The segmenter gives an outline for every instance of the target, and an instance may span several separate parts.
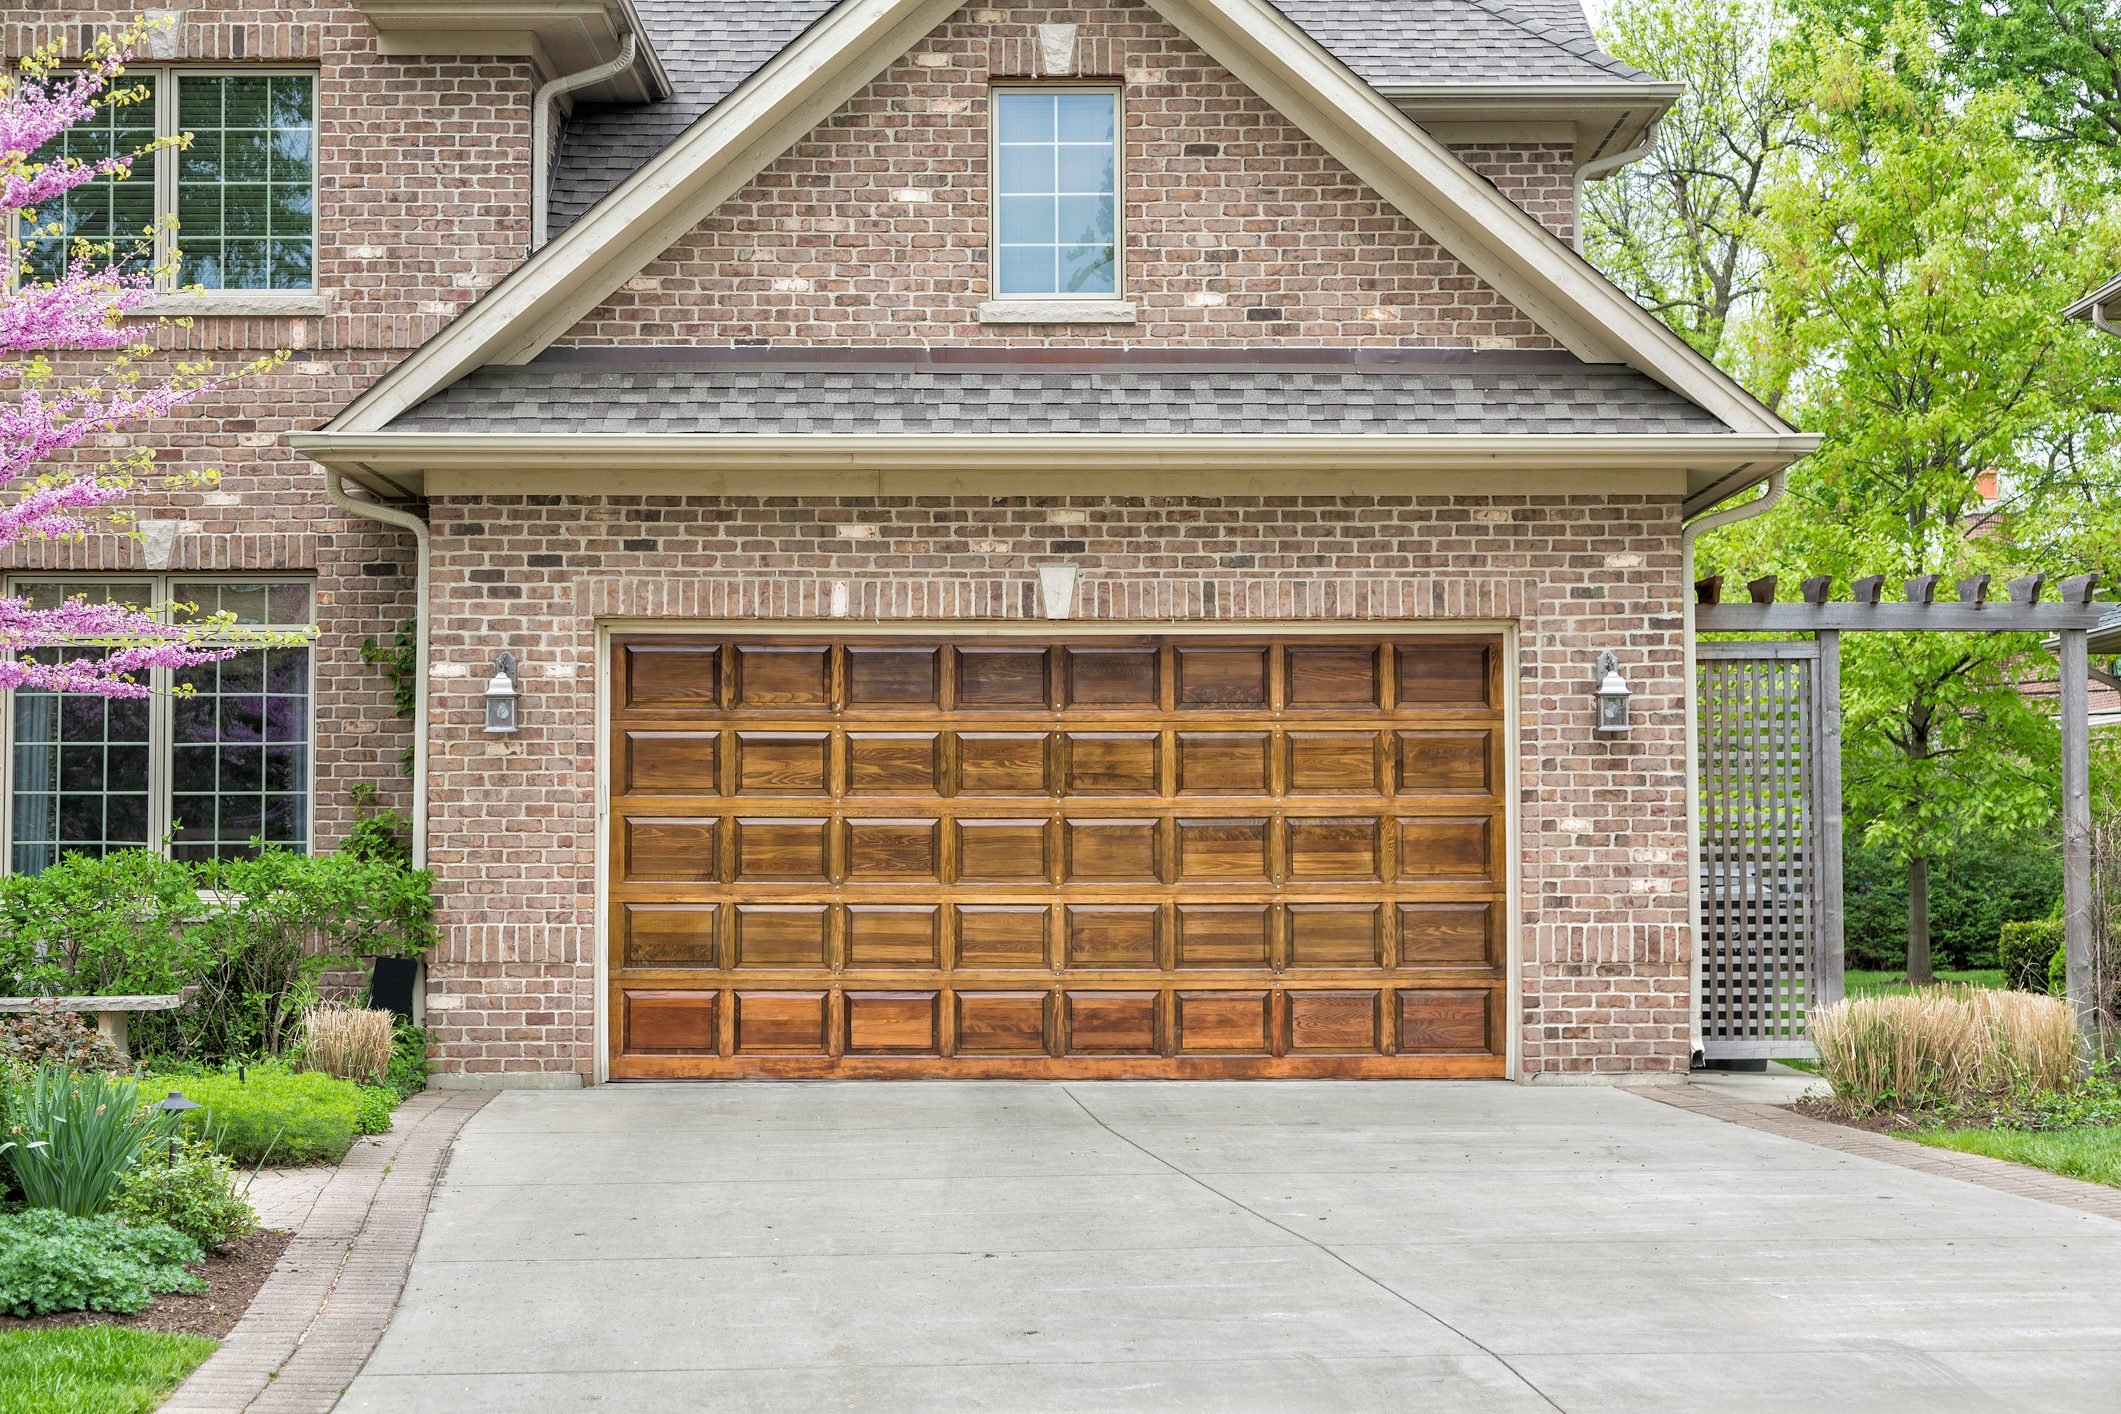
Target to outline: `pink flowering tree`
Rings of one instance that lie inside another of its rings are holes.
[[[143,232],[130,250],[78,241],[42,279],[24,258],[31,240],[51,244],[64,231],[41,215],[76,187],[127,175],[134,160],[153,161],[153,147],[92,161],[48,154],[53,140],[107,108],[144,100],[144,92],[122,86],[124,66],[144,29],[98,37],[90,52],[67,66],[56,44],[31,54],[13,74],[0,73],[0,204],[15,281],[0,293],[0,486],[12,494],[0,508],[0,550],[29,540],[79,540],[94,532],[138,534],[124,503],[151,481],[167,487],[199,485],[210,473],[157,476],[150,448],[107,450],[116,433],[196,401],[216,386],[204,364],[178,363],[152,376],[144,368],[155,322],[129,318],[157,294],[152,232]],[[0,597],[0,690],[30,688],[118,697],[144,697],[150,669],[185,667],[230,656],[230,626],[214,618],[181,621],[167,610],[84,601],[34,605],[19,598]]]

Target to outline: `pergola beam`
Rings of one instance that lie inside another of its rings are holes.
[[[1722,632],[1927,631],[2011,632],[2047,634],[2090,630],[2118,607],[2110,603],[1970,603],[1947,601],[1932,603],[1849,603],[1699,604],[1694,613],[1697,633]]]

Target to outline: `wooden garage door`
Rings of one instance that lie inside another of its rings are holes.
[[[1306,638],[1102,637],[1058,641],[617,637],[613,646],[609,1033],[612,1076],[1494,1076],[1503,1073],[1504,757],[1500,641],[1492,637]]]

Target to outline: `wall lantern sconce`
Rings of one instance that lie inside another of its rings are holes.
[[[1630,729],[1628,705],[1633,692],[1618,670],[1617,659],[1610,651],[1599,654],[1594,675],[1597,681],[1596,694],[1598,701],[1596,731],[1599,735],[1613,736],[1626,735]]]
[[[498,657],[494,673],[484,690],[485,718],[484,733],[489,734],[515,734],[520,730],[519,715],[520,681],[515,660],[510,652],[502,652]]]

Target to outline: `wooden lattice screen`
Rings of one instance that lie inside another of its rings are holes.
[[[1814,1056],[1806,1031],[1807,1012],[1840,996],[1839,949],[1825,947],[1831,900],[1838,900],[1839,869],[1820,857],[1826,784],[1838,795],[1838,772],[1824,762],[1829,749],[1839,761],[1831,714],[1821,711],[1822,684],[1838,676],[1831,649],[1823,663],[1820,642],[1698,644],[1700,800],[1698,868],[1702,1050],[1708,1061]]]

